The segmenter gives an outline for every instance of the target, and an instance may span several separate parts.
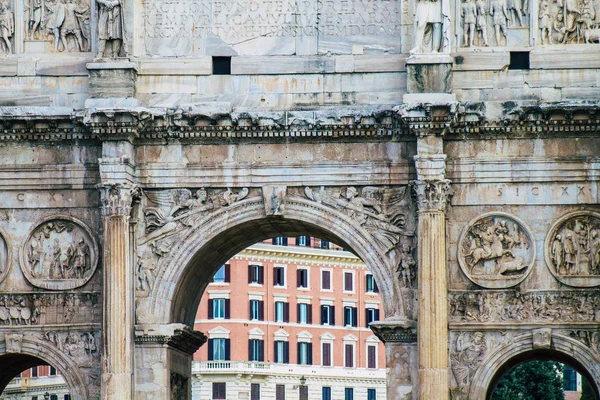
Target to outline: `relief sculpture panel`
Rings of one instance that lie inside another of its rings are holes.
[[[523,222],[512,216],[502,213],[490,213],[478,217],[470,222],[462,233],[459,241],[458,256],[459,265],[467,277],[476,284],[486,288],[506,288],[514,286],[523,281],[531,271],[535,256],[535,248],[530,231]]]
[[[596,0],[540,0],[538,15],[539,22],[538,29],[541,44],[551,44],[596,43],[600,42],[600,21],[598,17],[597,9],[598,5]]]
[[[545,242],[546,262],[552,273],[559,281],[570,286],[581,287],[591,287],[600,285],[600,214],[587,212],[576,212],[563,217],[550,229]]]
[[[23,9],[23,18],[25,46],[25,51],[35,53],[58,52],[89,52],[91,48],[91,13],[90,0],[24,0]]]
[[[2,49],[3,54],[13,54],[13,45],[12,41],[14,36],[15,27],[14,20],[14,14],[11,8],[11,4],[6,0],[2,0],[0,3],[0,36],[1,34],[0,46]]]
[[[494,46],[498,47],[511,46],[527,46],[529,42],[529,11],[528,0],[463,0],[457,8],[459,15],[457,19],[460,23],[461,34],[458,40],[462,47],[483,47]]]
[[[21,268],[27,280],[34,286],[47,289],[62,290],[77,288],[87,283],[94,273],[98,262],[98,249],[91,232],[82,222],[70,217],[61,217],[54,219],[47,219],[34,228],[21,250]]]

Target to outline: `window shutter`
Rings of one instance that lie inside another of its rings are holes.
[[[258,269],[259,277],[258,275],[259,280],[258,284],[263,284],[264,282],[264,268],[263,266],[259,266]]]
[[[300,323],[301,321],[301,305],[299,302],[297,305],[297,323]]]
[[[330,325],[335,325],[335,306],[330,306],[331,321]]]
[[[302,348],[301,344],[303,343],[299,342],[297,344],[297,364],[301,365],[301,352]]]
[[[258,360],[262,362],[264,361],[264,340],[259,340],[259,349]]]
[[[352,345],[348,344],[346,344],[345,347],[345,367],[353,367],[352,362]]]
[[[252,265],[248,265],[248,282],[249,284],[252,283],[252,271],[253,267]]]
[[[273,267],[273,285],[276,286],[277,284],[277,268],[275,267]]]
[[[285,341],[287,342],[284,342],[284,352],[283,359],[284,363],[289,363],[289,342]]]
[[[274,358],[274,362],[277,362],[279,354],[278,353],[278,345],[277,347],[278,341],[274,341],[273,344],[273,350]]]
[[[379,289],[377,283],[373,277],[374,281],[373,279],[374,287],[374,291],[375,293],[379,293]]]
[[[230,339],[225,339],[225,360],[229,361],[230,359]]]
[[[254,359],[252,349],[253,340],[248,340],[248,361],[254,361]]]
[[[252,320],[253,318],[253,306],[254,302],[252,300],[250,301],[249,302],[249,320]]]
[[[376,368],[375,362],[376,356],[376,346],[368,346],[368,363],[367,367],[370,368]]]
[[[297,269],[297,285],[296,285],[298,288],[302,286],[302,274],[300,269]]]
[[[312,365],[312,343],[307,343],[307,363],[308,365]]]
[[[380,313],[379,309],[376,309],[375,312],[375,321],[379,321],[380,319]]]
[[[367,307],[365,310],[365,325],[368,329],[369,325],[370,321],[371,322],[369,319],[369,310]]]
[[[225,264],[225,276],[224,281],[228,283],[230,282],[230,266],[229,264]]]
[[[357,321],[358,323],[357,314],[357,309],[356,307],[352,307],[352,319],[353,317],[352,325],[353,327],[357,327]]]
[[[323,343],[323,365],[326,366],[331,366],[331,354],[330,343]]]
[[[320,307],[321,319],[321,323],[322,325],[326,324],[327,320],[326,321],[325,307],[327,306],[321,305]]]
[[[208,319],[212,319],[214,318],[213,314],[214,308],[214,301],[213,299],[209,299],[208,302]]]
[[[213,361],[213,339],[209,339],[208,342],[208,359],[209,361]]]
[[[284,322],[289,322],[289,304],[290,303],[286,302],[284,304]]]
[[[230,319],[230,299],[225,299],[225,319]]]
[[[312,324],[312,304],[308,304],[307,307],[307,322],[308,324]]]
[[[264,320],[264,301],[259,301],[259,320],[262,321]]]

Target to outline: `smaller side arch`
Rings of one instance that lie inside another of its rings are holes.
[[[67,384],[72,400],[88,400],[87,383],[82,375],[78,366],[62,352],[48,344],[31,336],[24,336],[21,345],[20,352],[8,352],[4,340],[0,342],[0,393],[15,375],[28,368],[45,363],[49,364],[58,370],[64,378]]]
[[[512,343],[500,347],[490,354],[482,363],[480,367],[474,374],[468,398],[482,400],[487,399],[488,391],[497,379],[510,369],[529,359],[555,359],[559,361],[564,361],[581,370],[592,383],[596,392],[600,386],[600,362],[588,348],[576,340],[562,335],[553,333],[550,348],[546,349],[536,349],[533,345],[533,333],[527,333],[516,337]]]

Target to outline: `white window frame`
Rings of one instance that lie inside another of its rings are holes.
[[[346,368],[357,368],[356,361],[356,346],[358,339],[357,337],[351,334],[344,336],[343,341],[343,367]],[[346,367],[347,363],[346,354],[346,345],[352,345],[352,358],[353,356],[352,363],[353,367]]]
[[[216,320],[221,320],[225,319],[226,315],[226,298],[220,297],[222,298],[217,298],[213,299],[213,319]],[[222,300],[222,310],[222,315],[217,316],[217,311],[218,309],[217,304],[221,303]]]
[[[369,346],[374,346],[375,348],[375,369],[379,368],[378,367],[378,351],[380,340],[374,335],[370,335],[365,341],[365,368],[369,368],[368,365],[368,354]]]
[[[342,288],[342,292],[345,293],[356,293],[356,271],[352,270],[343,270],[342,276],[343,276]],[[350,291],[346,290],[345,286],[346,278],[345,279],[346,273],[350,273],[352,277],[352,290]]]
[[[321,349],[320,347],[321,355],[321,366],[327,368],[334,367],[334,347],[335,337],[332,333],[326,332],[320,336],[320,341]],[[323,344],[324,344],[329,344],[330,346],[330,365],[325,367],[324,360]]]
[[[305,287],[297,287],[297,290],[302,291],[310,291],[310,286],[311,288],[310,281],[310,268],[306,266],[297,266],[297,270],[305,270],[306,272],[306,280],[307,286]]]
[[[273,274],[275,268],[283,268],[283,276],[284,284],[282,285],[273,285],[274,288],[286,289],[288,285],[287,266],[286,264],[274,264],[273,267]]]
[[[333,286],[334,288],[333,279],[333,269],[331,268],[321,268],[319,273],[320,275],[319,279],[320,281],[320,290],[323,292],[333,292]],[[328,289],[324,289],[323,286],[323,271],[328,271],[330,276],[330,288]]]
[[[263,268],[263,275],[264,273],[264,267],[262,263],[261,262],[257,262],[251,261],[252,262],[248,262],[248,266],[252,266],[261,267]],[[264,279],[263,282],[263,284],[261,284],[257,282],[253,282],[249,283],[249,286],[254,287],[262,287],[264,283]]]
[[[375,286],[375,280],[374,275],[370,272],[366,272],[365,275],[365,285],[366,287],[366,277],[369,276],[372,278],[373,282],[373,289]],[[367,286],[366,288],[365,286],[365,293],[372,294],[376,294],[378,293],[372,290],[367,290]]]

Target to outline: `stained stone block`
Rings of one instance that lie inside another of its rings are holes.
[[[85,66],[89,72],[90,79],[89,84],[89,93],[91,98],[120,98],[133,97],[135,93],[135,83],[137,75],[137,69],[135,63],[123,62],[116,62],[112,63],[90,63]]]
[[[409,93],[450,93],[452,89],[452,58],[446,55],[419,55],[410,57],[406,60],[408,76],[407,88]]]

